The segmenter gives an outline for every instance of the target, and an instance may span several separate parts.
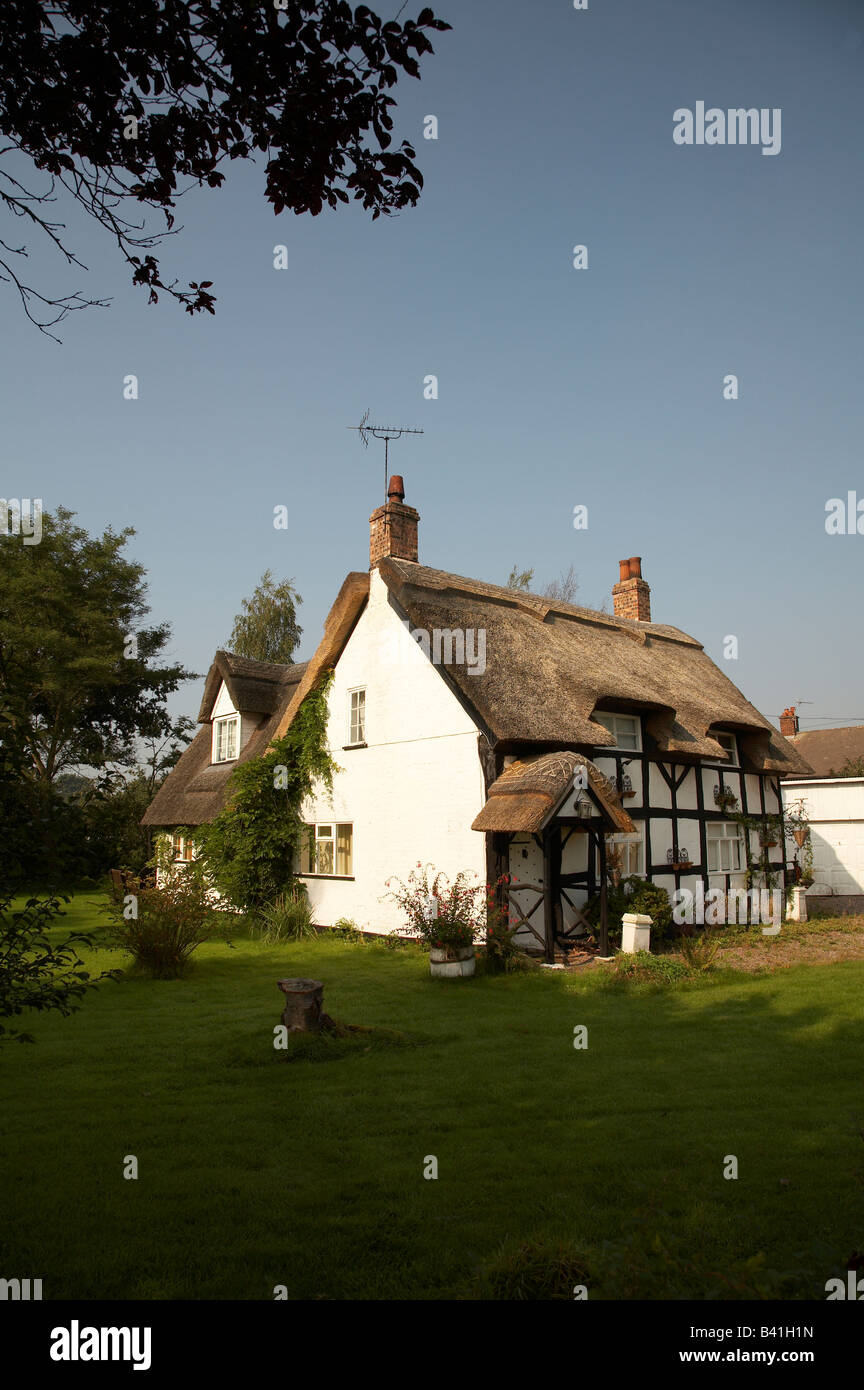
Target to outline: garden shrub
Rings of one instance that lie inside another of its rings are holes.
[[[674,984],[690,978],[694,972],[686,963],[665,955],[655,955],[644,951],[629,953],[618,952],[607,976],[615,982],[641,982],[659,984]]]
[[[652,920],[651,940],[662,940],[669,934],[672,926],[672,907],[667,890],[634,874],[622,879],[618,885],[609,884],[607,888],[607,915],[609,935],[612,940],[620,940],[622,928],[621,919],[625,913],[636,913],[650,916]],[[600,927],[600,896],[598,892],[587,902],[584,913],[594,928]]]
[[[704,971],[712,968],[720,947],[721,939],[717,931],[704,926],[701,931],[690,936],[682,935],[679,942],[679,949],[686,965],[693,971]]]
[[[285,940],[296,940],[316,935],[314,911],[310,903],[305,884],[296,881],[288,891],[275,898],[273,902],[260,909],[257,915],[257,930],[260,940],[267,945],[277,944]]]
[[[365,940],[364,934],[353,919],[341,916],[334,924],[329,935],[354,944],[362,944]]]
[[[175,870],[159,887],[140,888],[135,894],[109,905],[109,946],[127,951],[132,955],[135,968],[155,979],[174,979],[184,972],[194,951],[202,942],[224,933],[211,889],[197,866],[191,864]]]

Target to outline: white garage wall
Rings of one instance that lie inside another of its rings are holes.
[[[783,798],[786,807],[803,800],[810,823],[814,857],[813,862],[814,883],[809,892],[815,896],[821,893],[841,894],[859,894],[864,892],[864,778],[810,779],[791,780],[783,782]]]

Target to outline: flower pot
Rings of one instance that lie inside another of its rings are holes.
[[[473,976],[475,972],[475,949],[473,945],[464,947],[430,947],[430,972],[432,976],[442,978],[461,978]]]

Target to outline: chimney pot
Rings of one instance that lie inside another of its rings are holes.
[[[619,561],[620,580],[612,589],[615,616],[628,619],[645,622],[651,622],[650,599],[650,587],[642,577],[641,570],[641,557],[631,557],[628,559]]]
[[[392,475],[389,481],[387,501],[374,510],[370,518],[370,568],[376,567],[381,559],[388,557],[418,562],[418,530],[419,514],[414,508],[404,504],[404,483],[401,475]]]

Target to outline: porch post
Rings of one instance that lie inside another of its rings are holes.
[[[608,932],[607,889],[607,873],[605,835],[605,830],[602,825],[596,832],[597,837],[600,880],[600,955],[607,958],[610,954]]]
[[[547,826],[543,831],[542,837],[543,855],[543,889],[544,911],[544,958],[547,964],[554,964],[555,898],[553,876],[552,830]]]

